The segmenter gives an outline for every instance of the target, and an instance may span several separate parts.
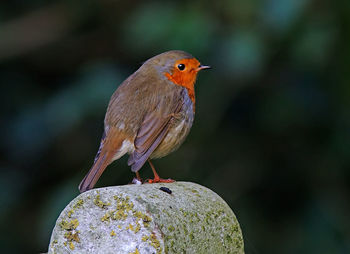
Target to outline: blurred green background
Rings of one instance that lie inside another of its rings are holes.
[[[199,183],[212,189],[224,198],[235,212],[241,224],[245,239],[246,253],[350,253],[350,0],[294,0],[144,1],[88,0],[82,1],[55,0],[47,1],[39,0],[27,1],[13,0],[0,3],[0,136],[0,246],[2,253],[39,253],[47,250],[50,234],[58,215],[68,202],[78,194],[78,184],[92,164],[102,133],[104,115],[110,96],[121,82],[151,56],[172,49],[183,49],[214,68],[200,74],[196,87],[197,105],[196,119],[188,139],[177,152],[154,162],[161,176]],[[124,158],[110,166],[99,181],[98,186],[127,184],[134,177]],[[143,179],[152,176],[150,168],[147,164],[140,172]]]

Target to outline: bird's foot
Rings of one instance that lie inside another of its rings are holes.
[[[159,178],[149,179],[148,179],[144,182],[147,183],[170,183],[175,182],[175,180],[168,178],[170,179],[164,179],[157,177]]]

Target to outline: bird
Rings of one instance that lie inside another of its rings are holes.
[[[81,193],[92,189],[95,185],[107,166],[124,155],[129,153],[128,165],[135,174],[138,182],[142,182],[138,171],[148,160],[154,175],[154,179],[149,179],[147,183],[170,182],[175,180],[160,178],[153,165],[151,159],[161,158],[176,150],[182,144],[189,133],[193,123],[195,114],[195,91],[194,87],[198,72],[212,67],[200,63],[197,59],[190,54],[180,50],[171,50],[152,57],[146,61],[116,89],[109,102],[104,121],[104,129],[99,148],[91,168],[81,182],[78,189]]]

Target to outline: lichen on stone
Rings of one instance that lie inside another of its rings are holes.
[[[75,246],[73,242],[69,242],[69,248],[72,250],[76,249],[75,248]]]
[[[129,215],[129,211],[133,211],[134,203],[130,202],[130,198],[128,196],[124,198],[123,197],[119,197],[115,195],[113,197],[116,202],[116,208],[112,210],[107,211],[101,218],[102,223],[103,222],[108,222],[111,220],[122,220],[122,221],[127,219]],[[94,201],[95,204],[100,204],[100,205],[97,206],[101,207],[101,203],[100,199],[96,198]],[[106,204],[109,206],[112,204],[108,203]],[[106,207],[104,203],[103,208]]]
[[[137,218],[142,219],[142,220],[144,227],[148,228],[149,227],[152,220],[152,218],[146,214],[141,212],[142,211],[138,211],[134,210],[133,212],[133,216]]]
[[[142,236],[141,240],[145,242],[149,239],[149,236],[145,235],[143,236]]]
[[[96,195],[93,201],[95,205],[103,209],[104,209],[112,204],[109,202],[103,202],[100,198],[100,194],[99,194],[97,195]]]
[[[136,220],[136,224],[135,233],[136,233],[140,231],[141,227],[140,223],[137,221]]]
[[[103,222],[109,221],[111,217],[113,214],[113,212],[109,211],[107,211],[103,216],[101,219],[102,223]]]
[[[80,199],[73,205],[72,209],[68,211],[67,215],[70,219],[71,217],[77,209],[81,208],[83,206],[84,202],[82,199]]]
[[[130,252],[129,254],[140,254],[139,250],[138,249],[137,247],[134,252]]]
[[[157,254],[162,252],[162,247],[161,249],[160,243],[155,234],[156,233],[152,233],[150,239],[151,243],[149,244],[152,246],[157,250]]]
[[[77,228],[79,224],[79,221],[76,219],[72,220],[68,222],[67,221],[63,219],[60,223],[61,224],[59,224],[62,229],[67,230],[72,230]]]
[[[147,242],[148,244],[156,249],[157,253],[158,254],[158,253],[162,253],[162,247],[160,246],[160,242],[157,238],[154,232],[152,232],[149,236],[145,235],[143,235],[141,239],[143,242]]]
[[[51,246],[52,247],[59,242],[55,239],[55,240],[52,241]]]
[[[74,241],[79,243],[80,241],[79,235],[79,231],[72,233],[74,232],[69,231],[64,234],[64,238],[65,238],[69,241]]]

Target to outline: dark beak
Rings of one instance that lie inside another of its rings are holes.
[[[197,69],[197,71],[198,71],[206,69],[210,69],[212,67],[204,65],[200,65]]]

